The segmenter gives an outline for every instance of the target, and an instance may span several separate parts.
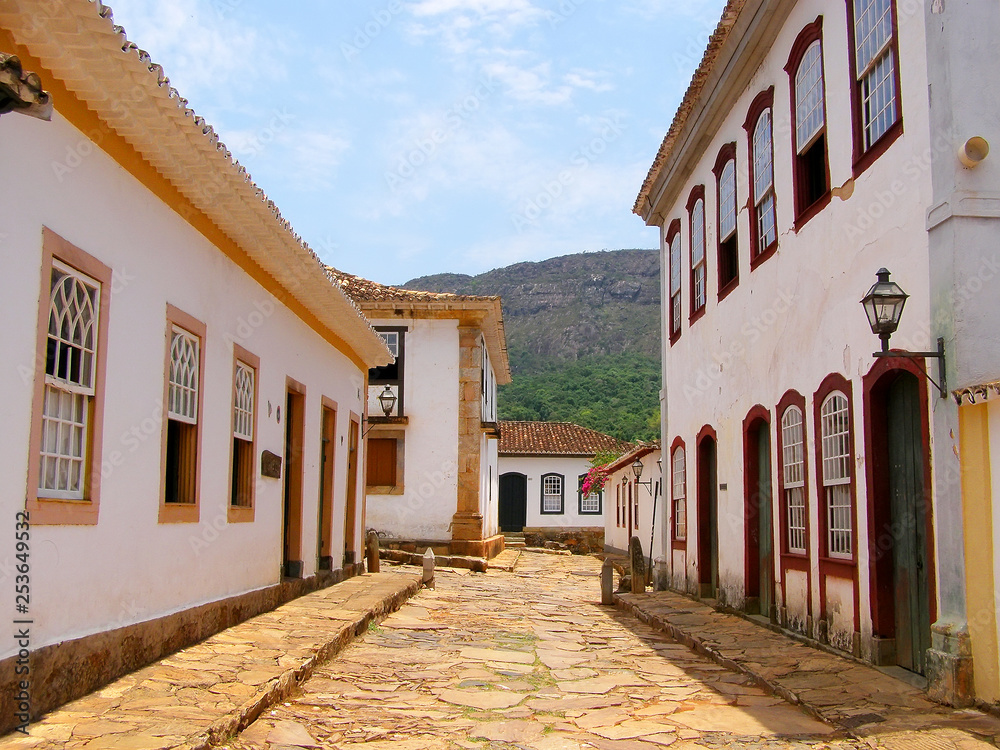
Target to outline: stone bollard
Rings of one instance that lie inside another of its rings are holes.
[[[379,544],[377,532],[373,530],[368,532],[366,540],[366,554],[368,573],[374,573],[380,572]]]
[[[645,558],[643,554],[640,539],[636,536],[632,536],[629,547],[631,570],[631,589],[633,594],[645,592],[646,575],[645,572]]]
[[[601,574],[601,599],[602,605],[614,605],[614,569],[610,559],[605,559],[602,565]]]
[[[422,581],[423,585],[429,588],[434,588],[435,567],[435,557],[432,549],[428,548],[423,557],[423,570]]]

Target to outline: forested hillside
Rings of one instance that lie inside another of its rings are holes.
[[[449,274],[422,277],[406,283],[405,288],[462,294],[500,295],[503,300],[504,319],[514,382],[500,389],[499,408],[502,419],[570,421],[628,440],[654,438],[659,436],[660,341],[659,318],[660,292],[658,251],[652,250],[619,250],[569,255],[538,262],[521,263],[473,276]]]

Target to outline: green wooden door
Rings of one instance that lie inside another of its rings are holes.
[[[924,481],[925,460],[920,419],[919,390],[915,375],[903,374],[890,386],[887,396],[887,412],[890,504],[893,523],[893,556],[895,596],[895,631],[897,663],[904,668],[922,674],[925,670],[925,652],[931,646],[930,595],[926,522],[926,495]]]
[[[770,618],[775,603],[774,590],[774,570],[772,524],[772,495],[771,458],[769,426],[763,422],[757,430],[758,522],[759,585],[760,614]]]

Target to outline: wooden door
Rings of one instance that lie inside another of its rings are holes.
[[[501,532],[521,533],[525,527],[526,521],[527,489],[527,478],[524,474],[509,472],[500,476],[499,485],[499,496],[498,519]]]
[[[322,413],[320,483],[320,498],[318,514],[318,569],[323,570],[330,570],[332,565],[333,503],[335,442],[336,434],[336,411],[324,405]]]
[[[356,524],[357,502],[357,486],[359,427],[358,422],[352,420],[349,428],[348,451],[347,482],[344,536],[344,556],[343,561],[345,565],[355,563],[357,557],[355,528]]]
[[[896,656],[898,665],[922,675],[925,670],[925,654],[931,643],[931,612],[926,515],[927,494],[924,482],[925,459],[920,420],[919,388],[915,376],[905,372],[889,388],[887,395],[887,433],[889,493],[894,532],[893,545]]]
[[[286,397],[285,412],[285,466],[283,512],[283,548],[282,571],[283,576],[291,578],[301,578],[303,574],[302,549],[302,500],[304,421],[303,404],[305,398],[302,394],[289,390]]]
[[[771,451],[768,423],[761,422],[757,430],[756,443],[757,474],[758,542],[760,614],[770,618],[775,605],[773,540],[772,529],[772,496]]]
[[[698,515],[699,573],[700,595],[704,598],[713,598],[717,597],[718,581],[718,558],[719,552],[717,490],[716,443],[713,437],[705,436],[698,446]]]

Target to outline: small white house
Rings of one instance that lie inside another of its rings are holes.
[[[361,431],[366,371],[392,361],[385,344],[205,123],[191,112],[158,67],[124,37],[100,2],[62,0],[54,15],[20,2],[0,7],[0,113],[0,161],[8,191],[0,206],[0,299],[5,310],[2,427],[0,434],[0,504],[6,517],[25,521],[31,592],[21,616],[30,620],[31,711],[35,716],[156,658],[306,591],[357,572],[362,531]],[[11,628],[0,639],[0,728],[10,728],[18,644]],[[0,561],[15,561],[14,532],[0,546]],[[15,575],[5,575],[0,590],[8,602],[15,602]]]
[[[603,493],[607,498],[604,509],[604,520],[605,528],[604,551],[618,554],[627,554],[631,537],[639,537],[645,557],[649,560],[655,522],[663,522],[662,517],[653,519],[655,514],[662,513],[662,508],[657,510],[662,496],[661,465],[661,453],[658,442],[647,444],[640,444],[602,469],[607,478]]]
[[[582,482],[591,467],[590,462],[599,453],[621,454],[630,448],[629,444],[614,437],[567,422],[505,421],[500,421],[500,527],[502,531],[524,534],[529,546],[541,546],[547,541],[563,544],[578,552],[602,551],[604,544],[604,520],[606,493],[597,493],[583,497]]]
[[[394,362],[368,373],[367,484],[366,528],[376,530],[385,546],[432,548],[454,554],[493,557],[503,549],[503,538],[498,529],[497,385],[511,382],[500,298],[432,293],[391,287],[330,269],[343,290],[360,306],[394,355]]]

